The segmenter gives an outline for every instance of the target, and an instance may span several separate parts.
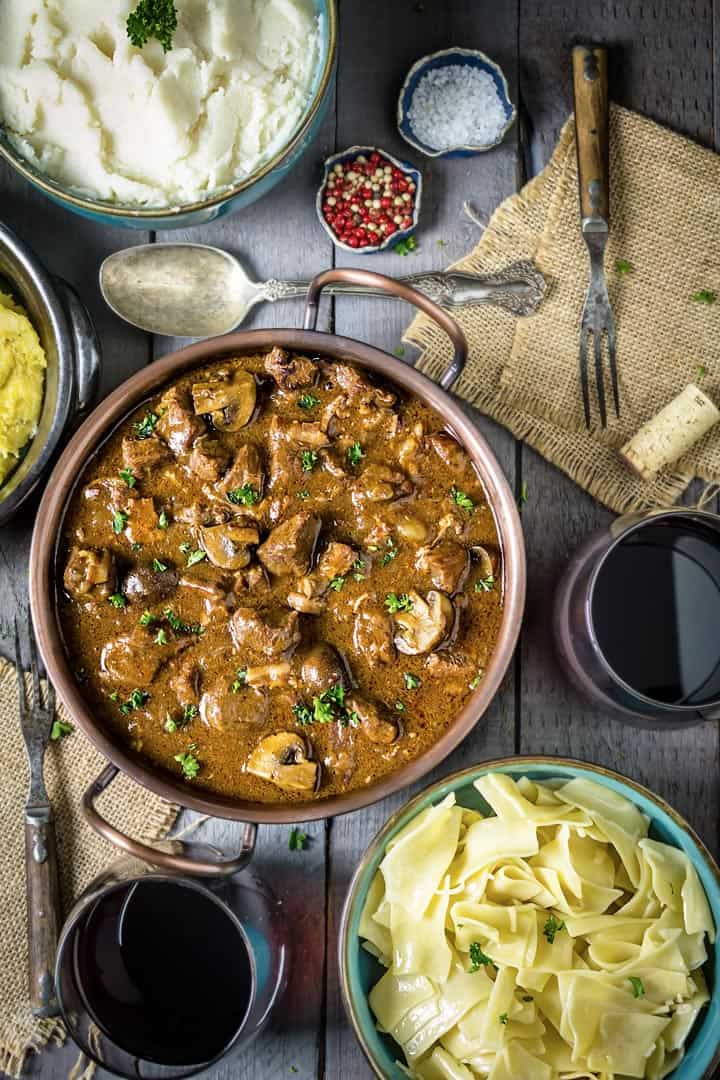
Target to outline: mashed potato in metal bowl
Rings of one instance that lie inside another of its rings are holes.
[[[0,488],[19,462],[23,449],[35,434],[42,407],[46,358],[36,332],[22,307],[8,295],[0,292]]]
[[[0,0],[0,117],[13,148],[47,176],[84,195],[127,205],[164,208],[199,201],[247,177],[286,145],[308,108],[320,51],[319,21],[312,0],[176,0],[178,23],[168,52],[153,38],[140,49],[129,41],[125,26],[136,0]]]

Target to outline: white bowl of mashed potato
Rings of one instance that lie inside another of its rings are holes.
[[[0,223],[0,527],[7,523],[36,487],[52,461],[65,429],[91,407],[97,387],[100,364],[99,346],[91,318],[69,284],[48,274],[28,247],[12,232]]]
[[[0,7],[0,152],[24,177],[56,201],[86,216],[148,230],[200,224],[250,203],[272,187],[292,167],[315,134],[330,92],[336,49],[336,0],[104,0],[2,0]],[[162,30],[152,29],[149,24],[160,10]]]

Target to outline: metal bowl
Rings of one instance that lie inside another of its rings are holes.
[[[510,663],[520,629],[525,597],[526,569],[521,524],[512,491],[489,445],[446,390],[461,373],[467,350],[464,334],[452,318],[423,294],[379,274],[353,269],[328,270],[310,284],[304,329],[258,329],[202,341],[163,357],[131,376],[93,411],[64,451],[47,486],[34,531],[30,561],[30,592],[32,613],[39,646],[49,676],[75,722],[112,764],[88,794],[85,809],[120,769],[161,797],[206,814],[246,822],[291,823],[323,818],[362,808],[417,780],[442,761],[479,722],[498,689]],[[495,648],[485,669],[484,678],[449,724],[442,736],[421,755],[366,787],[324,799],[272,804],[236,799],[193,786],[134,752],[98,718],[85,698],[71,659],[65,650],[57,612],[63,572],[56,562],[64,517],[88,461],[112,430],[133,410],[181,374],[223,355],[256,354],[273,346],[342,360],[380,375],[434,409],[471,457],[493,511],[503,554],[503,615]],[[439,385],[391,355],[360,342],[314,330],[321,288],[335,281],[374,287],[415,304],[438,321],[451,338],[456,353]],[[134,842],[124,840],[90,808],[89,817],[98,831],[130,851]]]
[[[321,27],[321,58],[316,72],[309,105],[303,118],[285,146],[251,174],[231,186],[217,191],[203,200],[172,207],[141,207],[88,197],[51,179],[33,166],[14,149],[0,124],[0,154],[15,171],[52,200],[70,210],[100,223],[144,230],[164,230],[204,224],[249,205],[273,188],[293,168],[318,132],[331,95],[337,52],[337,15],[336,0],[314,0]]]
[[[475,780],[490,772],[499,772],[516,777],[527,776],[535,780],[586,778],[632,801],[650,821],[650,836],[685,851],[696,870],[706,893],[716,925],[720,929],[720,870],[709,851],[687,822],[661,798],[627,777],[601,766],[559,757],[520,756],[483,762],[453,774],[426,789],[392,815],[365,851],[348,890],[339,931],[341,984],[344,1005],[355,1034],[375,1075],[382,1080],[404,1080],[406,1073],[397,1063],[398,1048],[391,1038],[378,1032],[368,1001],[369,991],[386,969],[362,947],[358,933],[359,921],[370,886],[390,841],[420,813],[452,792],[460,803],[488,813],[489,808],[473,785]],[[684,1059],[672,1073],[673,1080],[710,1080],[720,1062],[720,941],[719,937],[711,949],[706,971],[711,1000],[690,1034]]]
[[[9,229],[0,223],[0,288],[10,293],[25,309],[38,335],[47,359],[43,404],[37,431],[20,463],[0,488],[0,526],[6,524],[35,488],[49,465],[68,424],[88,410],[95,397],[100,367],[100,353],[96,333],[89,315],[73,289],[64,281],[49,275],[32,251]]]
[[[429,157],[448,158],[473,156],[491,149],[502,142],[516,118],[516,109],[510,98],[507,81],[500,66],[481,51],[461,48],[450,48],[423,57],[414,64],[407,75],[400,92],[397,108],[397,125],[400,135],[414,148]],[[418,139],[414,132],[408,116],[413,95],[419,81],[428,71],[449,66],[463,66],[472,67],[485,72],[492,77],[505,112],[506,120],[498,138],[490,143],[482,145],[462,145],[438,149],[430,147]]]

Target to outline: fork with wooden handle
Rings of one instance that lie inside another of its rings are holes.
[[[604,255],[609,233],[609,141],[608,129],[609,109],[608,95],[607,49],[595,46],[576,46],[572,52],[574,101],[581,221],[581,227],[590,258],[590,282],[582,315],[580,341],[580,376],[586,427],[591,427],[590,390],[588,372],[588,348],[590,335],[593,341],[596,393],[602,428],[607,426],[603,363],[603,337],[606,335],[610,377],[616,415],[620,412],[616,354],[615,325],[608,295],[604,269]]]
[[[20,724],[26,747],[30,773],[30,782],[25,811],[25,828],[29,985],[30,1003],[33,1015],[40,1017],[55,1016],[59,1011],[53,974],[60,922],[60,907],[54,815],[45,787],[43,772],[44,755],[51,735],[55,711],[55,693],[48,682],[46,701],[42,698],[38,657],[30,617],[26,614],[31,678],[31,690],[29,698],[26,691],[19,625],[15,618],[15,644]]]

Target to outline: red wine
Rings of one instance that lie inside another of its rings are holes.
[[[98,1026],[116,1044],[137,1057],[164,1065],[195,1065],[210,1062],[223,1053],[243,1024],[252,995],[252,968],[244,938],[230,914],[208,894],[188,883],[148,879],[128,885],[100,898],[87,914],[81,933],[77,934],[74,952],[75,977],[87,1011]]]
[[[636,691],[657,702],[701,706],[720,697],[720,535],[710,527],[689,518],[676,518],[646,525],[630,535],[609,553],[598,573],[592,597],[591,618],[599,648],[616,675]]]

